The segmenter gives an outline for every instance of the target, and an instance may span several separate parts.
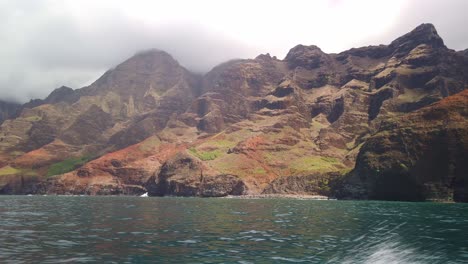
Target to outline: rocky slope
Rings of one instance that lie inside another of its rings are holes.
[[[155,50],[140,53],[107,72],[90,86],[75,90],[65,87],[59,88],[44,100],[35,100],[26,105],[17,118],[5,121],[0,128],[0,193],[117,194],[139,194],[147,192],[152,195],[221,196],[232,194],[285,193],[337,195],[341,197],[418,200],[435,198],[464,200],[466,187],[463,183],[463,158],[467,148],[462,144],[466,130],[466,97],[462,92],[468,85],[468,58],[464,52],[456,52],[447,48],[432,25],[424,24],[387,45],[356,48],[337,54],[326,54],[317,47],[299,45],[290,50],[283,61],[266,54],[253,59],[229,61],[216,67],[204,76],[192,74],[181,66],[167,53]],[[377,186],[385,186],[394,177],[408,179],[425,172],[403,174],[393,169],[399,161],[410,171],[422,164],[432,164],[438,168],[450,166],[452,171],[446,175],[432,176],[413,186],[404,181],[395,181],[388,192]],[[452,153],[451,159],[420,159],[423,147],[430,145],[440,142],[436,153]],[[438,107],[454,118],[452,127],[441,125],[446,115],[435,115],[433,124],[428,125],[424,113]],[[401,146],[395,138],[407,142],[410,160],[405,160],[401,153]],[[447,142],[460,149],[442,150]],[[373,176],[376,169],[389,177]],[[381,146],[384,136],[389,136],[388,144]],[[400,189],[412,195],[399,197]],[[398,132],[391,123],[407,130]],[[420,186],[429,182],[422,192]],[[451,179],[458,184],[446,184]]]

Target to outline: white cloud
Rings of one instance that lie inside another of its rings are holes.
[[[211,0],[189,1],[176,0],[172,1],[75,0],[0,0],[0,40],[2,44],[0,51],[0,97],[22,101],[32,98],[43,98],[56,87],[66,85],[77,88],[88,84],[102,73],[140,50],[152,48],[162,49],[172,54],[181,64],[194,71],[207,71],[218,63],[234,58],[247,58],[268,52],[281,58],[285,56],[288,50],[298,44],[317,45],[327,52],[337,52],[357,46],[386,43],[424,22],[433,22],[449,47],[460,49],[468,46],[468,37],[463,31],[467,21],[464,12],[468,6],[468,1],[458,0],[445,1],[427,0],[385,0],[379,1],[369,0],[277,1],[257,0],[219,1]]]

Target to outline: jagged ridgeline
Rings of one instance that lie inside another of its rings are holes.
[[[468,77],[468,58],[466,52],[457,52],[447,48],[432,24],[424,24],[387,45],[354,48],[337,54],[327,54],[315,46],[296,45],[282,61],[265,54],[253,59],[229,61],[214,68],[203,76],[191,73],[164,51],[154,50],[139,53],[109,71],[89,86],[74,90],[66,87],[59,88],[44,100],[35,100],[20,107],[19,113],[0,115],[7,118],[0,127],[0,194],[44,193],[55,194],[137,194],[196,196],[217,196],[264,193],[315,194],[348,198],[404,200],[445,200],[468,201],[468,94],[466,90]]]

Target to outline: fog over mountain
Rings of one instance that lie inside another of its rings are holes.
[[[468,19],[464,14],[468,7],[468,2],[461,0],[439,1],[348,1],[344,0],[314,1],[297,1],[293,3],[286,1],[266,1],[221,3],[217,1],[172,1],[168,3],[161,1],[51,1],[1,0],[0,5],[0,38],[2,45],[0,52],[0,99],[21,102],[34,98],[44,98],[54,89],[62,85],[77,88],[88,85],[105,71],[138,51],[155,48],[169,52],[184,66],[195,72],[207,72],[215,65],[234,58],[251,58],[261,53],[266,53],[283,58],[289,49],[299,43],[316,45],[326,52],[338,52],[354,47],[379,43],[387,44],[392,40],[423,22],[434,23],[449,48],[460,50],[468,48],[468,37],[463,26],[468,24]]]

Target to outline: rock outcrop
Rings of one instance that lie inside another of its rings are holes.
[[[162,166],[157,176],[151,179],[147,186],[153,186],[148,188],[149,195],[163,196],[167,195],[178,196],[192,196],[217,197],[231,195],[239,195],[246,194],[247,188],[240,178],[233,175],[218,175],[214,176],[204,175],[204,165],[189,155],[179,154],[165,162]]]

